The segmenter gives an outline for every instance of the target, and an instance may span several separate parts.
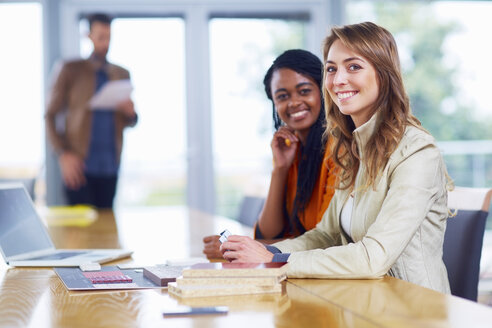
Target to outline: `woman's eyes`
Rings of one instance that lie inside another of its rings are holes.
[[[351,71],[355,71],[361,69],[361,66],[357,64],[353,64],[349,65],[349,70]]]
[[[279,94],[275,97],[276,99],[276,100],[280,101],[286,99],[287,99],[287,94]]]
[[[312,89],[308,87],[303,87],[305,88],[297,89],[297,93],[302,96],[306,96],[310,94],[312,91]],[[275,100],[281,102],[279,101],[284,101],[288,99],[290,97],[289,93],[280,93],[275,96]]]
[[[326,68],[326,72],[329,73],[331,73],[336,72],[336,68],[333,66],[329,66]]]
[[[347,66],[347,70],[350,71],[356,71],[361,69],[362,67],[360,65],[356,64],[350,64]],[[335,73],[337,70],[335,66],[329,66],[326,68],[326,72],[329,73]]]
[[[275,98],[277,101],[281,101],[285,100],[289,98],[289,96],[287,93],[283,93],[275,96]],[[309,88],[301,88],[303,89],[299,89],[298,92],[299,94],[305,96],[303,95],[308,95],[312,90]]]

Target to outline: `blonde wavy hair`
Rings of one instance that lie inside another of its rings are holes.
[[[360,160],[359,151],[364,152],[363,161],[367,176],[367,183],[364,187],[375,186],[376,179],[386,165],[390,156],[396,148],[402,138],[407,125],[412,125],[423,129],[419,120],[412,114],[408,97],[404,88],[396,42],[389,31],[371,22],[365,22],[359,24],[347,25],[340,27],[333,27],[330,34],[325,39],[323,45],[323,57],[326,64],[328,52],[335,41],[339,40],[345,46],[367,60],[375,68],[379,90],[379,94],[373,106],[373,114],[379,112],[375,132],[369,140],[365,149],[358,150],[352,133],[355,129],[355,125],[350,116],[342,114],[338,107],[331,98],[324,85],[323,90],[326,115],[328,123],[326,133],[333,136],[332,149],[332,157],[334,161],[340,168],[336,187],[342,189],[353,188],[357,172],[360,166]],[[323,71],[324,81],[327,73],[325,64]]]

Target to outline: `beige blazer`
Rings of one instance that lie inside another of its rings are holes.
[[[356,180],[354,206],[352,212],[350,233],[354,242],[350,244],[341,229],[340,216],[343,206],[351,191],[345,190],[337,190],[321,222],[312,230],[295,239],[282,241],[273,245],[285,253],[290,253],[288,277],[294,277],[356,279],[379,278],[386,274],[445,293],[450,293],[447,271],[442,260],[444,234],[448,215],[447,202],[447,174],[444,162],[432,136],[417,127],[408,126],[397,148],[391,156],[376,184],[376,189],[356,190],[364,184],[366,178],[362,166]],[[363,149],[376,127],[376,114],[368,122],[354,131],[354,136],[359,150]]]
[[[52,89],[45,115],[47,134],[52,146],[56,153],[60,153],[66,150],[74,152],[84,159],[87,156],[91,132],[92,116],[92,112],[89,107],[89,101],[92,97],[95,89],[97,64],[94,60],[75,60],[64,63],[56,79]],[[132,125],[136,122],[129,119],[121,113],[115,112],[115,136],[117,160],[119,161],[121,153],[123,140],[123,129],[127,126]],[[129,72],[125,69],[119,66],[108,63],[106,67],[109,80],[130,79]],[[57,124],[57,118],[58,114],[63,112],[65,114],[64,127],[62,131]]]

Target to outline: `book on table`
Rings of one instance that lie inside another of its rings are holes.
[[[234,285],[238,284],[264,286],[273,286],[281,282],[287,278],[286,274],[282,274],[278,276],[269,276],[247,277],[186,277],[188,278],[180,277],[176,278],[176,284],[179,286],[189,286],[212,285]]]
[[[168,287],[169,293],[181,297],[195,297],[218,296],[274,293],[281,293],[282,289],[281,281],[286,280],[287,263],[202,263],[183,269],[183,276],[176,279],[176,282],[169,282]]]
[[[192,285],[178,286],[176,282],[170,282],[168,285],[168,292],[180,297],[196,297],[217,296],[240,295],[254,294],[273,293],[281,293],[282,289],[282,285],[280,283],[272,286],[262,286],[242,284],[234,285],[222,285],[218,284],[210,285]]]
[[[288,265],[286,262],[273,262],[269,263],[202,263],[196,264],[188,268],[183,269],[183,278],[200,277],[254,277],[277,276],[285,275],[287,271]]]

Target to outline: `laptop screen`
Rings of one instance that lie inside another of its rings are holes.
[[[41,220],[36,212],[30,197],[22,186],[5,187],[0,186],[0,247],[4,256],[8,257],[34,251],[53,247],[51,240],[46,231]]]

